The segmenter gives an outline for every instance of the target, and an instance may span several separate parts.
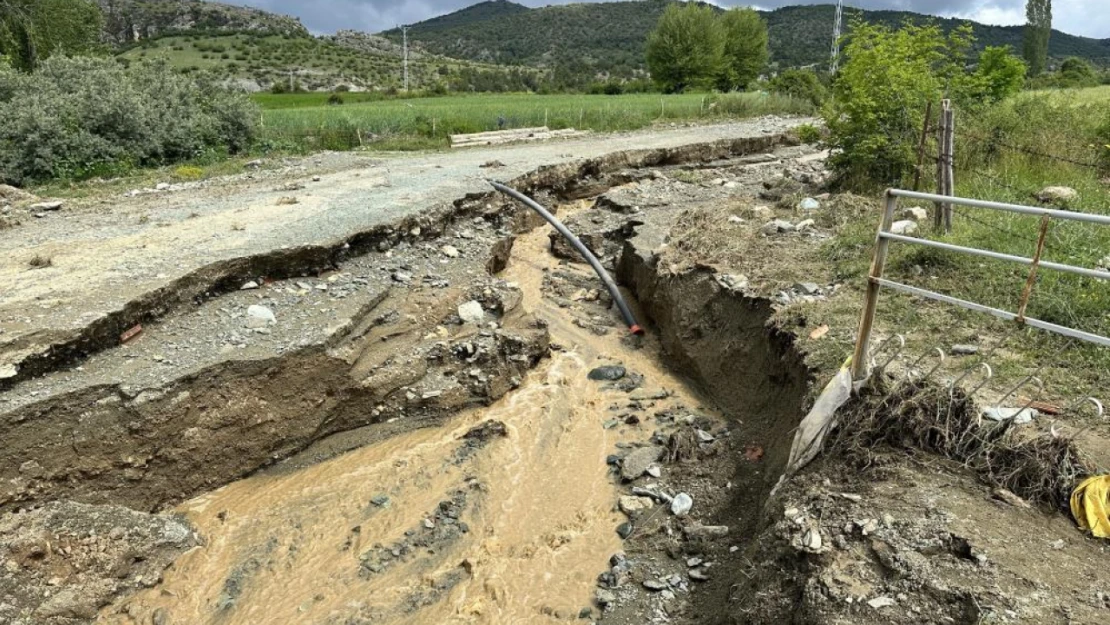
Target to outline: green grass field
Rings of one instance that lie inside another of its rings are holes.
[[[757,93],[720,95],[689,94],[673,95],[648,94],[604,95],[540,95],[522,94],[458,96],[386,100],[336,105],[310,105],[312,101],[325,102],[327,94],[263,95],[256,98],[265,109],[262,116],[264,138],[276,145],[301,146],[306,149],[348,149],[361,146],[388,149],[422,149],[448,146],[448,135],[496,130],[502,118],[505,128],[547,126],[553,129],[571,128],[604,132],[640,129],[659,122],[737,118],[771,114],[805,114],[813,112],[812,106],[805,102],[787,97]],[[345,102],[357,99],[357,94],[344,94]]]

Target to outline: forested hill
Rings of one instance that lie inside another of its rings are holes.
[[[254,8],[195,0],[95,0],[104,15],[104,37],[109,43],[121,45],[168,35],[185,33],[210,35],[220,33],[252,32],[262,34],[281,34],[308,37],[308,30],[295,18],[271,13]]]
[[[562,67],[575,72],[588,68],[624,76],[643,68],[643,43],[670,0],[648,0],[557,5],[532,9],[506,0],[485,1],[450,14],[412,25],[409,36],[431,52],[453,57],[499,63]],[[772,61],[783,67],[807,65],[828,60],[834,8],[830,5],[789,6],[764,13],[769,26]],[[1103,65],[1110,64],[1110,39],[1097,40],[1054,31],[1050,43],[1050,57],[1079,56]],[[921,23],[933,19],[947,30],[963,22],[908,12],[846,9],[845,24],[858,19],[895,25],[908,20]],[[1022,26],[1001,27],[972,23],[979,46],[1008,45],[1020,50]],[[400,31],[393,30],[382,34],[399,41]]]

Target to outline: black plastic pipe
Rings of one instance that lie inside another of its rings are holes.
[[[631,333],[635,335],[643,335],[644,331],[638,324],[636,320],[614,281],[593,253],[563,224],[551,213],[541,205],[523,194],[507,186],[492,180],[487,180],[495,189],[521,202],[536,212],[555,228],[580,254],[591,266],[602,281],[614,300]]]

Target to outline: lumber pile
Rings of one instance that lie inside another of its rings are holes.
[[[449,135],[452,148],[496,145],[526,141],[539,141],[552,139],[573,137],[588,134],[588,131],[578,131],[572,128],[557,130],[552,130],[545,126],[539,127],[502,130],[478,133]]]

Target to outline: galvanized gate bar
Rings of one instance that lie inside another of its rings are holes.
[[[890,189],[886,192],[892,196],[931,202],[945,202],[969,207],[984,208],[1037,216],[1048,215],[1053,218],[1072,221],[1078,221],[1106,225],[1110,225],[1110,216],[1060,210],[1047,208],[1027,206],[973,199],[953,197],[896,189]]]
[[[895,234],[888,232],[883,232],[878,236],[894,241],[934,248],[1023,264],[1028,266],[1032,264],[1033,259],[1009,254],[961,246],[942,242]],[[1110,272],[1073,266],[1049,261],[1041,260],[1038,265],[1041,267],[1097,279],[1110,280]]]
[[[905,293],[961,307],[1101,346],[1110,347],[1110,338],[1036,319],[1025,318],[1018,314],[882,278],[890,242],[918,245],[1045,268],[1097,279],[1110,280],[1110,272],[1024,257],[895,234],[890,231],[898,198],[916,199],[926,202],[942,202],[957,205],[1110,226],[1110,216],[1082,213],[988,201],[946,196],[888,188],[885,195],[885,205],[876,237],[875,250],[868,279],[865,300],[852,362],[852,378],[858,380],[868,375],[870,343],[880,288],[884,286]]]
[[[962,307],[974,311],[989,314],[1011,322],[1018,318],[1016,314],[984,305],[926,290],[881,278],[874,279],[879,285],[909,294],[934,300]],[[1110,338],[1105,337],[1027,317],[1023,320],[1025,325],[1104,346],[1110,348]]]

